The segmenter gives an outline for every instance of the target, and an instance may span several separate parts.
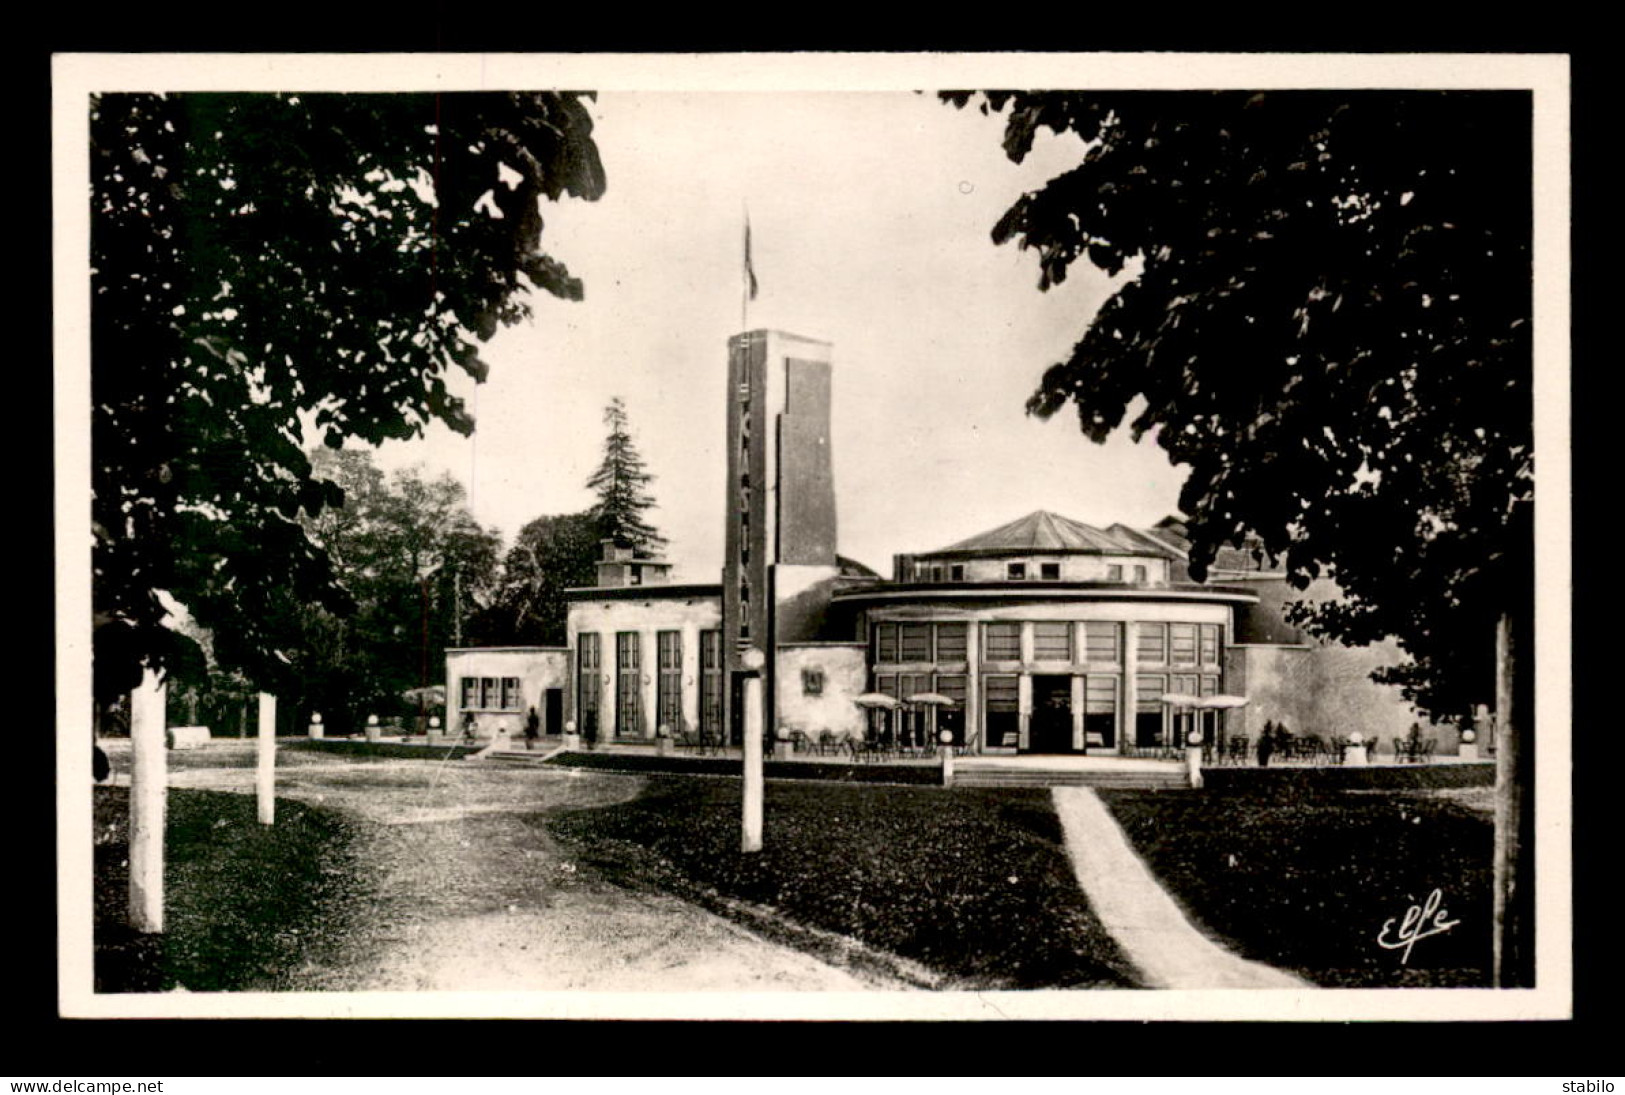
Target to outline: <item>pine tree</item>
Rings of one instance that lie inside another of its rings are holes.
[[[603,461],[587,482],[587,486],[597,492],[598,501],[588,512],[597,525],[600,539],[612,539],[621,544],[633,547],[642,557],[658,556],[667,542],[644,518],[644,514],[656,504],[646,488],[656,478],[647,471],[628,431],[628,419],[622,400],[616,396],[606,407],[603,420],[608,429]]]

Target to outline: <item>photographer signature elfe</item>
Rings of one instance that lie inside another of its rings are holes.
[[[1379,945],[1389,950],[1402,949],[1401,964],[1407,964],[1412,948],[1419,940],[1448,931],[1459,924],[1460,920],[1447,920],[1448,911],[1441,908],[1442,900],[1442,890],[1436,888],[1428,896],[1423,904],[1409,906],[1401,918],[1390,918],[1386,920],[1377,938]],[[1400,923],[1396,934],[1391,940],[1389,936],[1397,919]]]

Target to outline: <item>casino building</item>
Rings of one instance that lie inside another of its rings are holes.
[[[559,733],[561,714],[588,740],[639,742],[665,730],[677,738],[742,741],[744,680],[763,677],[764,724],[769,734],[862,736],[870,718],[858,696],[878,692],[899,700],[932,693],[936,724],[968,752],[1127,755],[1177,743],[1194,716],[1205,720],[1208,740],[1255,731],[1269,717],[1308,732],[1364,730],[1368,737],[1404,733],[1416,714],[1365,676],[1393,653],[1317,646],[1282,622],[1285,579],[1242,552],[1223,552],[1204,584],[1190,580],[1182,523],[1171,518],[1150,529],[1092,525],[1042,510],[935,550],[895,555],[889,580],[839,555],[830,438],[832,345],[777,331],[753,330],[729,339],[726,419],[725,556],[718,584],[672,584],[668,565],[606,542],[596,586],[570,590],[567,649],[448,650],[447,693],[482,723],[519,728],[525,709],[480,707],[494,698],[546,696],[545,733]],[[1246,707],[1193,713],[1163,701],[1166,695],[1245,697]],[[924,719],[923,708],[905,708],[905,718]]]

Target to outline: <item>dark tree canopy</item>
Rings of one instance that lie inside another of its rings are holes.
[[[504,559],[499,589],[485,624],[505,644],[563,646],[567,640],[568,588],[596,585],[597,573],[595,563],[600,558],[598,521],[589,513],[537,517],[522,528]]]
[[[93,601],[97,615],[97,691],[105,696],[131,687],[143,661],[166,672],[197,664],[193,644],[164,627],[159,591],[168,591],[216,636],[218,648],[262,687],[275,688],[292,673],[288,602],[344,613],[354,607],[334,577],[332,562],[301,521],[341,502],[340,488],[316,476],[302,447],[307,423],[328,445],[419,436],[431,420],[468,434],[474,424],[445,381],[452,366],[482,379],[478,343],[529,314],[528,289],[579,300],[582,285],[540,248],[542,199],[598,198],[605,182],[582,94],[106,94],[93,100],[91,132]]]
[[[598,502],[588,511],[597,524],[600,539],[611,539],[651,556],[663,549],[666,542],[645,518],[646,512],[656,506],[646,487],[656,478],[647,471],[630,435],[627,415],[622,400],[616,396],[605,409],[603,420],[608,429],[601,464],[587,482],[587,486],[598,494]]]
[[[1061,282],[1079,258],[1123,279],[1066,359],[1049,368],[1027,408],[1043,418],[1074,404],[1085,434],[1100,442],[1130,416],[1135,439],[1148,434],[1190,473],[1182,494],[1199,578],[1220,546],[1256,536],[1300,589],[1318,575],[1336,578],[1340,602],[1300,605],[1297,618],[1319,634],[1358,644],[1393,635],[1413,661],[1382,676],[1435,715],[1454,715],[1491,699],[1493,624],[1503,612],[1527,615],[1532,605],[1531,96],[1521,92],[1284,92],[1263,93],[952,93],[946,100],[1008,115],[1004,148],[1019,163],[1042,128],[1081,139],[1080,164],[1015,202],[992,235],[1039,253],[1041,290]]]

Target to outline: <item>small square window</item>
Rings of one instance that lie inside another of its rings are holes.
[[[965,570],[962,564],[951,565],[949,573],[951,581],[957,582],[961,582],[965,580]]]
[[[1007,579],[1014,581],[1025,580],[1026,576],[1026,568],[1024,563],[1009,563],[1007,566]]]
[[[1121,565],[1116,564],[1112,564],[1107,566],[1107,581],[1116,582],[1121,582],[1123,579],[1123,569]]]
[[[1134,582],[1144,584],[1147,580],[1147,568],[1143,565],[1135,565],[1133,568]]]
[[[1050,581],[1058,581],[1060,578],[1060,564],[1057,562],[1049,562],[1040,564],[1040,576],[1041,580]]]
[[[823,668],[804,668],[801,673],[802,677],[803,692],[807,695],[821,695],[824,689],[825,675]]]

